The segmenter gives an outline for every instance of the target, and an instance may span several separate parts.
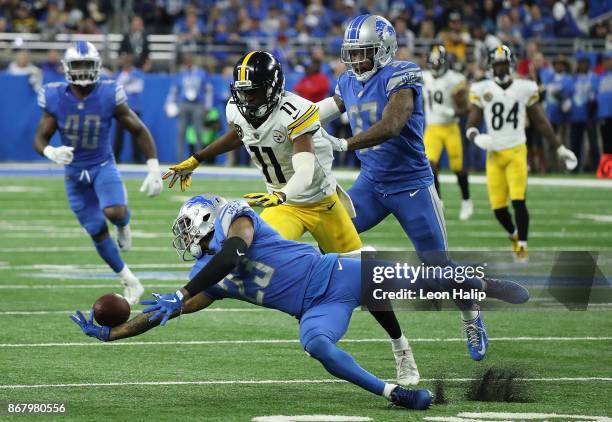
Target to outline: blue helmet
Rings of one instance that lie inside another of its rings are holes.
[[[173,245],[179,255],[183,260],[187,261],[200,258],[204,252],[199,244],[201,240],[214,232],[215,221],[224,205],[227,204],[227,200],[221,197],[213,195],[198,195],[191,198],[183,204],[172,226],[172,231],[174,236]]]
[[[66,81],[72,84],[82,86],[87,86],[95,83],[99,80],[101,65],[102,64],[100,54],[92,43],[84,41],[78,41],[66,50],[62,63],[65,75]]]

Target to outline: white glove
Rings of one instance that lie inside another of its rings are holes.
[[[557,148],[557,155],[559,159],[563,160],[565,165],[568,170],[573,170],[577,167],[578,163],[577,158],[573,152],[562,145]]]
[[[474,143],[480,148],[484,150],[488,150],[493,142],[493,138],[488,134],[479,134],[474,137]]]
[[[450,119],[450,118],[454,118],[456,115],[455,110],[451,107],[446,106],[442,105],[438,105],[435,110],[444,117]]]
[[[347,151],[348,144],[347,143],[346,139],[344,139],[338,138],[330,134],[323,129],[321,129],[322,136],[332,144],[332,149],[336,151]]]
[[[71,163],[73,159],[74,155],[73,153],[74,147],[61,145],[60,147],[54,147],[48,144],[43,151],[43,155],[52,161],[58,164],[63,165],[67,165]]]
[[[158,160],[153,158],[147,160],[147,164],[149,171],[142,184],[139,191],[147,194],[147,196],[152,197],[159,195],[161,192],[163,187],[163,183],[161,177],[161,173]]]
[[[172,118],[176,117],[179,113],[179,108],[177,104],[173,102],[165,104],[165,112],[168,118]]]

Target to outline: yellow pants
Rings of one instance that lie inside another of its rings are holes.
[[[342,253],[356,250],[362,247],[362,242],[345,208],[340,202],[337,194],[333,193],[332,195],[316,203],[301,205],[295,205],[283,204],[279,206],[267,208],[261,213],[262,219],[279,232],[283,238],[290,240],[298,240],[306,231],[310,232],[324,252],[335,252]]]
[[[525,144],[522,144],[508,149],[497,151],[489,151],[487,154],[486,166],[487,186],[490,203],[493,210],[506,207],[508,206],[508,200],[524,200],[526,195],[527,181],[527,149]]]
[[[450,168],[454,172],[460,172],[463,168],[463,159],[462,140],[459,125],[455,123],[440,125],[431,124],[427,125],[424,134],[424,142],[426,154],[429,161],[436,164],[439,162],[443,149],[446,149],[448,155]]]

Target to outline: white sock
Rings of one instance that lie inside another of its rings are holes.
[[[407,338],[402,334],[398,339],[391,339],[392,347],[393,352],[395,353],[408,349],[409,345]]]
[[[465,310],[461,311],[462,320],[466,322],[475,320],[479,315],[480,311],[478,310]]]
[[[518,232],[516,228],[515,230],[511,235],[512,237],[517,236],[518,236]]]
[[[125,281],[129,281],[138,280],[136,276],[130,270],[127,265],[124,265],[123,269],[118,273],[117,274],[120,278],[121,280]]]
[[[527,247],[527,241],[518,241],[518,246],[526,249]]]
[[[398,386],[394,384],[385,383],[384,389],[382,394],[386,399],[390,401],[391,399],[391,392]]]

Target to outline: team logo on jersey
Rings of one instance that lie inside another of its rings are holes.
[[[241,140],[243,139],[243,135],[244,135],[242,128],[238,125],[235,124],[234,127],[238,135]]]
[[[286,138],[283,132],[282,132],[278,130],[273,130],[272,135],[273,140],[277,143],[279,143],[279,144],[284,142]]]
[[[492,101],[493,97],[493,94],[489,92],[486,92],[483,96],[484,101],[488,102]]]

